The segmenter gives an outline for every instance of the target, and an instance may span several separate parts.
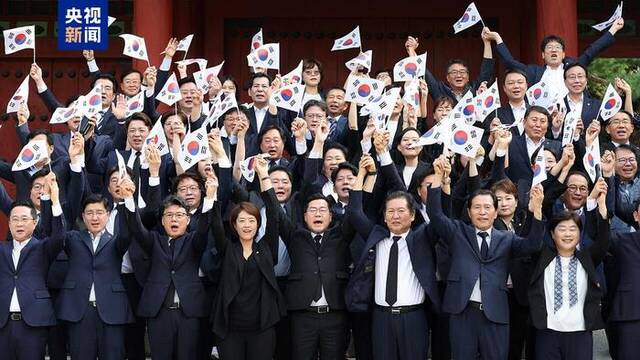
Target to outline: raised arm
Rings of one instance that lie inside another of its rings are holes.
[[[349,196],[349,202],[345,210],[345,218],[356,232],[366,241],[374,226],[374,224],[365,214],[363,207],[363,196],[362,189],[369,170],[375,169],[375,164],[373,158],[368,154],[364,154],[360,160],[358,173],[352,189]]]
[[[594,42],[587,48],[582,53],[577,60],[579,63],[585,66],[588,66],[598,54],[614,43],[615,39],[614,36],[618,31],[624,27],[624,18],[619,18],[610,28],[610,29]]]
[[[120,190],[120,195],[124,200],[127,211],[124,212],[128,229],[130,234],[133,238],[147,254],[150,254],[154,245],[154,238],[151,233],[151,232],[146,229],[141,220],[140,214],[133,197],[135,192],[135,185],[129,178],[121,179]]]
[[[211,209],[214,207],[214,203],[217,201],[218,179],[212,176],[205,180],[205,198],[203,199],[202,210],[202,214],[198,219],[198,223],[196,227],[196,231],[192,234],[193,237],[191,243],[193,248],[196,253],[202,253],[206,250],[208,238],[208,232],[212,219],[212,213]]]
[[[53,215],[51,227],[51,233],[48,238],[45,239],[45,247],[49,261],[53,261],[63,248],[64,244],[65,231],[62,218],[63,218],[62,208],[60,203],[58,186],[56,178],[54,174],[48,175],[46,181],[47,181],[50,192],[52,207],[52,215]]]
[[[533,254],[539,251],[542,245],[544,234],[545,226],[542,220],[542,203],[545,196],[543,187],[539,184],[531,188],[529,202],[529,210],[533,215],[531,226],[528,236],[525,238],[513,235],[515,239],[512,243],[511,252],[516,258]]]

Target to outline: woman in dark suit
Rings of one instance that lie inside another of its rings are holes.
[[[554,247],[545,246],[541,252],[530,281],[529,300],[532,321],[537,330],[535,348],[536,359],[593,359],[592,331],[604,328],[600,307],[602,292],[595,269],[603,260],[609,244],[609,226],[606,203],[607,184],[602,177],[596,182],[587,202],[587,211],[595,200],[597,204],[597,210],[590,210],[586,217],[598,225],[594,243],[585,248],[577,249],[580,238],[582,223],[579,216],[572,212],[564,212],[557,215],[549,222],[549,230],[554,243]]]
[[[266,234],[256,242],[256,235],[261,220],[259,208],[248,202],[241,202],[233,208],[230,214],[230,224],[231,234],[226,234],[222,223],[220,207],[215,207],[213,229],[219,258],[222,263],[219,290],[213,309],[213,331],[219,339],[218,348],[222,360],[272,360],[275,347],[275,325],[286,311],[284,300],[279,290],[273,268],[278,258],[278,204],[267,170],[267,161],[259,155],[256,159],[256,175],[259,179],[266,210]]]

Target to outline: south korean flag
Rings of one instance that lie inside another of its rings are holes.
[[[303,106],[302,100],[305,88],[305,85],[301,84],[293,84],[281,88],[277,91],[274,91],[270,99],[270,103],[278,107],[286,109],[298,113]]]
[[[183,170],[186,171],[196,164],[201,160],[209,158],[209,149],[206,128],[204,126],[190,133],[185,136],[181,146],[178,158],[179,163]]]
[[[350,75],[347,80],[346,99],[348,101],[353,101],[360,105],[365,105],[380,97],[384,88],[384,82],[370,78],[356,76],[354,75]]]
[[[175,73],[172,73],[168,80],[166,82],[161,90],[156,97],[156,100],[161,101],[169,106],[171,106],[176,102],[182,99],[180,89]]]
[[[476,115],[476,103],[472,93],[470,89],[456,105],[452,111],[454,121],[462,119],[468,124],[473,124],[477,120]]]
[[[475,158],[478,149],[485,129],[480,128],[464,123],[453,123],[452,126],[449,149],[456,153],[469,157]]]

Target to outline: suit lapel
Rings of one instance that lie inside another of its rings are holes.
[[[465,227],[466,231],[466,236],[467,240],[474,251],[475,254],[478,259],[480,259],[480,250],[478,244],[477,237],[475,232],[475,228],[472,226],[467,226]]]
[[[9,267],[12,271],[16,270],[14,266],[12,255],[13,245],[13,240],[10,240],[6,246],[1,246],[2,252],[6,259],[6,261]]]
[[[80,234],[82,241],[87,247],[91,254],[95,253],[94,252],[93,249],[93,245],[92,241],[91,236],[88,232],[84,231],[85,232],[81,232]]]
[[[502,241],[503,237],[505,236],[500,236],[503,234],[498,233],[496,229],[494,228],[491,233],[488,256],[491,258],[495,253],[497,248]]]
[[[35,247],[36,243],[38,240],[34,237],[32,237],[25,247],[21,250],[19,258],[18,265],[15,271],[19,271],[22,265],[26,260],[30,253],[33,249]],[[13,264],[13,259],[12,262]]]
[[[112,235],[105,231],[100,238],[100,240],[95,252],[96,256],[105,246],[105,245],[113,239]]]

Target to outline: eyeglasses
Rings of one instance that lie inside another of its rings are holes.
[[[634,157],[630,157],[628,158],[618,158],[617,161],[618,164],[623,165],[628,162],[630,164],[635,164],[636,162],[636,158]]]
[[[583,74],[579,74],[581,75],[571,75],[567,76],[568,81],[569,80],[574,80],[572,81],[578,80],[582,80],[586,79],[586,76]]]
[[[34,218],[28,217],[24,216],[26,217],[12,217],[8,220],[13,223],[25,223],[34,220]]]
[[[329,208],[325,207],[315,208],[317,207],[311,207],[307,209],[308,214],[309,213],[314,214],[316,213],[325,214],[329,212]]]
[[[103,216],[108,212],[104,210],[97,210],[95,211],[90,211],[84,212],[84,215],[88,217],[90,217],[99,216],[99,217]]]
[[[464,69],[462,70],[453,70],[448,72],[448,75],[455,76],[463,76],[468,74],[468,70],[464,70]]]
[[[316,70],[306,70],[305,69],[304,74],[309,75],[320,75],[320,72]]]
[[[327,116],[323,114],[307,114],[306,113],[305,118],[310,119],[316,119],[321,120],[325,118]]]
[[[181,186],[177,188],[178,192],[183,193],[188,192],[186,191],[194,192],[198,191],[200,189],[199,186],[195,185],[191,185],[193,186]]]
[[[43,189],[44,187],[44,185],[39,184],[36,184],[32,185],[32,191],[39,191]]]
[[[546,51],[561,50],[559,51],[563,50],[563,47],[560,45],[548,45],[546,46],[545,46],[544,50]]]
[[[188,214],[183,212],[180,212],[176,213],[165,213],[164,212],[163,217],[170,219],[173,219],[182,220],[189,216],[188,215]]]
[[[622,119],[618,120],[613,120],[608,124],[616,126],[619,125],[630,125],[631,123],[631,121],[627,119]]]
[[[567,190],[573,193],[579,193],[577,192],[584,193],[588,192],[588,187],[584,186],[571,185],[567,187]]]

